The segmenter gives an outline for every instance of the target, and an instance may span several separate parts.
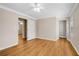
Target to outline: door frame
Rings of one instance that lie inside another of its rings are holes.
[[[19,20],[24,21],[24,38],[22,39],[27,39],[27,19],[21,18],[19,16],[18,20],[19,22]]]
[[[59,22],[59,38],[67,38],[67,33],[66,35],[67,31],[67,20],[61,20]],[[60,22],[64,22],[65,21],[65,26],[66,24],[65,29],[65,36],[61,36],[60,33]]]

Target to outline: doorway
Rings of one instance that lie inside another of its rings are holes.
[[[62,20],[60,21],[59,22],[59,38],[66,38],[66,20]]]
[[[19,27],[18,34],[19,44],[22,44],[27,42],[27,20],[22,18],[18,18],[18,23]]]

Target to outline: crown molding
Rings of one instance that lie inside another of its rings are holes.
[[[0,8],[6,10],[16,13],[16,14],[28,17],[34,20],[35,20],[37,19],[26,14],[22,13],[10,8],[6,7],[2,5],[0,5]]]
[[[70,12],[69,16],[73,16],[72,15],[77,7],[78,5],[78,3],[75,3],[71,11]]]

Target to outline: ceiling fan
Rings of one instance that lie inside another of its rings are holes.
[[[33,3],[32,5],[33,9],[32,10],[36,12],[40,12],[42,8],[43,9],[44,9],[42,5],[43,4],[37,3]]]

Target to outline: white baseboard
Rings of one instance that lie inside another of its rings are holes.
[[[60,36],[58,37],[67,38],[66,36],[65,36]]]
[[[42,37],[38,37],[36,38],[47,40],[56,41],[59,40],[55,38],[55,39],[46,38]]]
[[[79,53],[77,49],[73,43],[72,41],[68,40],[72,45],[73,47],[76,51],[79,56]]]
[[[0,50],[6,49],[10,47],[18,45],[18,43],[14,43],[14,44],[4,47],[0,47]]]

